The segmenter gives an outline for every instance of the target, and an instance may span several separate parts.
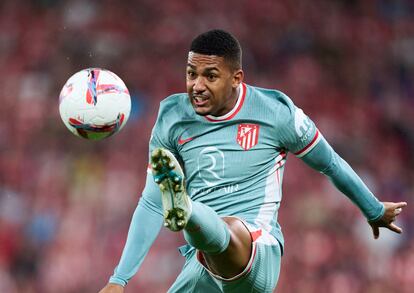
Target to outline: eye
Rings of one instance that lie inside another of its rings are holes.
[[[187,78],[190,79],[194,79],[196,77],[196,73],[193,71],[187,71]]]
[[[217,79],[217,75],[213,74],[208,74],[207,79],[212,82],[216,80]]]

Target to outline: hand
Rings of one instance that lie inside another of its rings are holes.
[[[98,292],[101,293],[123,293],[124,291],[124,287],[120,285],[111,283],[108,283],[103,289]]]
[[[393,223],[398,215],[402,212],[402,208],[408,205],[407,204],[406,202],[393,203],[395,202],[383,202],[385,209],[384,215],[378,220],[376,221],[370,221],[369,223],[373,231],[374,238],[378,240],[379,234],[379,227],[385,227],[392,231],[393,231],[400,234],[402,233],[402,229]]]

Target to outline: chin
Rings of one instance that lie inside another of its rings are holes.
[[[198,107],[193,104],[192,105],[192,106],[196,114],[202,116],[211,115],[211,109],[207,107]]]
[[[194,109],[197,115],[203,116],[210,115],[210,112],[206,109],[202,109],[202,110],[195,108]]]

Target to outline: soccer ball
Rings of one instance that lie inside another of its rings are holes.
[[[59,100],[59,109],[61,118],[68,129],[77,136],[93,140],[99,140],[110,136],[116,133],[122,129],[126,123],[129,117],[131,106],[130,96],[127,88],[123,81],[115,74],[108,70],[97,68],[90,68],[79,71],[69,78],[60,93]]]

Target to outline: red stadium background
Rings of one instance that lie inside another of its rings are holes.
[[[397,220],[404,230],[402,237],[384,231],[376,242],[361,213],[324,178],[290,155],[286,168],[283,200],[279,217],[286,239],[286,246],[277,293],[306,293],[321,292],[350,293],[413,292],[414,282],[414,95],[414,2],[409,0],[390,1],[382,0],[350,1],[344,0],[280,1],[166,1],[4,0],[0,6],[0,292],[16,293],[49,292],[73,293],[96,292],[106,283],[121,254],[130,220],[144,184],[147,162],[147,143],[160,100],[169,94],[185,90],[185,63],[190,42],[195,35],[212,28],[222,28],[235,34],[242,43],[246,83],[283,90],[313,119],[329,142],[357,171],[378,197],[384,201],[407,201],[409,205]],[[127,125],[119,134],[99,142],[88,141],[75,137],[66,130],[58,115],[58,95],[66,80],[74,73],[88,67],[103,67],[116,73],[126,82],[132,97],[133,109]],[[163,229],[138,274],[131,281],[125,292],[166,292],[179,272],[183,259],[175,248],[184,242],[181,236]]]

